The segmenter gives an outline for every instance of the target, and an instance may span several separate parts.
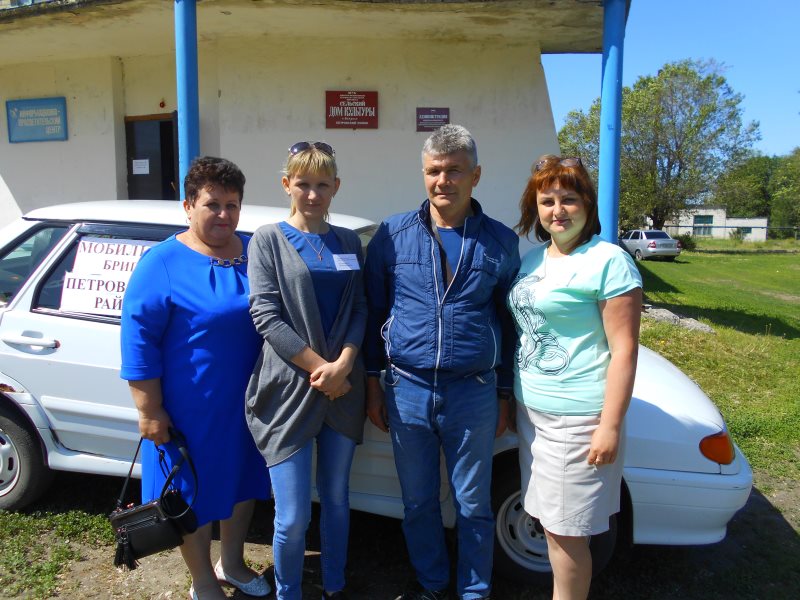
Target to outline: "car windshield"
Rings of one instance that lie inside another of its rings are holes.
[[[365,251],[367,245],[374,235],[377,230],[378,225],[371,225],[357,229],[354,231],[358,234],[362,244]]]
[[[7,305],[17,293],[30,275],[47,255],[54,245],[61,239],[68,229],[64,224],[56,226],[46,226],[38,229],[17,240],[3,250],[0,259],[0,307]]]
[[[648,231],[644,232],[648,240],[649,239],[670,239],[670,236],[666,232],[658,230]]]

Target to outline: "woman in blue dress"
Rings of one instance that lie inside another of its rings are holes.
[[[174,427],[186,436],[188,449],[197,470],[197,485],[188,469],[181,469],[178,478],[184,497],[195,496],[193,508],[198,520],[197,532],[185,536],[180,550],[192,577],[191,600],[226,599],[220,584],[232,585],[253,596],[267,596],[271,590],[263,575],[256,574],[244,564],[243,548],[256,499],[266,499],[270,488],[267,468],[249,433],[244,413],[244,398],[249,377],[261,349],[261,340],[248,313],[247,237],[236,232],[246,178],[235,164],[223,159],[206,157],[195,160],[185,178],[183,207],[190,227],[148,250],[133,272],[124,300],[121,324],[122,364],[121,377],[127,380],[139,415],[139,427],[142,437],[142,502],[159,497],[165,478],[159,462],[159,447],[166,451],[167,471],[179,456],[170,440],[169,427]],[[212,521],[220,520],[221,558],[213,567],[210,556]]]

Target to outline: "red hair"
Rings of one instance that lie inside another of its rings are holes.
[[[573,190],[581,196],[586,206],[587,220],[579,236],[578,245],[586,242],[594,235],[600,233],[601,228],[598,214],[597,195],[589,174],[579,159],[564,158],[553,155],[544,155],[534,163],[529,179],[520,201],[520,219],[515,228],[519,235],[527,237],[532,230],[537,240],[546,242],[551,236],[543,227],[539,219],[537,198],[538,193],[557,184],[563,189]]]

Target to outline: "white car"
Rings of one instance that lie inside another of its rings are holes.
[[[186,226],[180,203],[164,201],[112,201],[69,204],[35,210],[0,230],[0,509],[17,509],[31,503],[45,491],[54,470],[124,476],[138,441],[137,414],[124,381],[119,378],[119,311],[126,281],[136,260],[147,246]],[[746,502],[752,485],[752,472],[745,458],[731,441],[722,416],[701,389],[673,365],[649,349],[641,348],[633,400],[628,415],[622,511],[613,522],[611,531],[592,540],[596,572],[606,564],[618,538],[632,543],[689,545],[715,543],[725,536],[727,523]],[[534,580],[548,576],[550,569],[543,532],[537,521],[525,513],[520,502],[517,438],[511,432],[496,440],[492,494],[497,517],[495,566],[499,575],[518,580]],[[357,448],[350,483],[352,508],[402,519],[403,509],[389,437],[367,422],[364,443]],[[239,229],[250,233],[262,224],[287,218],[287,209],[243,205]],[[357,230],[366,244],[376,227],[368,220],[332,214],[331,222]],[[446,526],[455,526],[454,509],[443,469],[441,500]]]

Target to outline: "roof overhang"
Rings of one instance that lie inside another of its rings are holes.
[[[603,0],[475,0],[471,1],[429,0],[200,0],[197,5],[198,40],[201,45],[225,38],[259,38],[295,39],[298,44],[313,44],[314,39],[394,38],[399,39],[481,40],[487,43],[536,45],[545,53],[602,53],[603,19]],[[104,56],[133,56],[174,52],[174,2],[161,0],[55,0],[48,2],[0,11],[0,65]]]

